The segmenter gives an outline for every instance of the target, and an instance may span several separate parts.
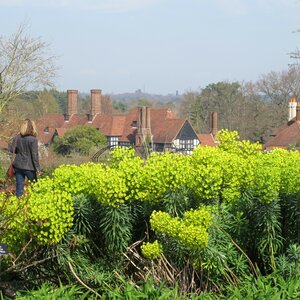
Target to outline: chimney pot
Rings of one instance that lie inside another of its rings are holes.
[[[296,98],[291,98],[289,102],[288,109],[289,107],[288,113],[289,111],[288,120],[288,121],[292,121],[291,120],[296,117],[297,111],[297,103]]]

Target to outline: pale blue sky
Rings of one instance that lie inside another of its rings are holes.
[[[197,90],[204,87],[208,84],[224,80],[233,81],[255,81],[263,74],[273,71],[281,71],[287,69],[291,60],[287,54],[300,46],[300,33],[292,33],[300,27],[300,4],[298,0],[73,0],[0,0],[0,35],[8,35],[16,31],[17,27],[25,20],[29,20],[29,34],[34,37],[40,36],[44,40],[50,43],[53,53],[59,56],[58,63],[61,67],[57,84],[58,90],[77,89],[81,92],[89,92],[90,89],[101,88],[104,93],[114,93],[133,92],[138,89],[151,93],[167,94],[176,92],[183,93],[188,90]]]

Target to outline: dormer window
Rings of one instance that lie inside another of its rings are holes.
[[[137,128],[137,121],[135,119],[132,123],[132,127],[135,128]]]
[[[48,134],[49,132],[49,127],[48,126],[44,128],[44,133]]]

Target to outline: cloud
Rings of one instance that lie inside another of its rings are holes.
[[[37,7],[44,8],[57,8],[74,9],[93,10],[97,10],[105,12],[121,12],[135,10],[143,8],[150,5],[152,5],[165,0],[0,0],[0,6],[20,7],[27,6]]]

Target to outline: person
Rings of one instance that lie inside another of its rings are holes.
[[[40,168],[38,148],[37,131],[35,123],[31,119],[26,119],[22,124],[20,128],[20,132],[14,139],[10,147],[10,152],[15,152],[15,158],[13,162],[13,167],[15,172],[16,182],[16,196],[19,197],[24,194],[24,183],[26,178],[30,181],[37,181],[37,178],[40,174]]]

